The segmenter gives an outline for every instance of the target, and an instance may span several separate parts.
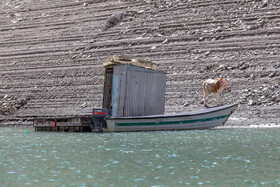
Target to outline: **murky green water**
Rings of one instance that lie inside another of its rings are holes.
[[[280,185],[280,129],[227,129],[195,131],[151,132],[94,134],[88,133],[62,133],[34,132],[33,128],[0,128],[0,186],[130,186],[188,186],[273,186]]]

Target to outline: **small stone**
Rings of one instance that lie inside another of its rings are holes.
[[[276,75],[274,73],[270,73],[269,76],[271,78],[272,78]]]
[[[222,28],[220,27],[221,26],[217,27],[215,31],[218,32],[222,32]]]
[[[145,10],[140,10],[136,13],[140,14],[145,12]]]
[[[123,18],[127,16],[128,15],[124,12],[120,12],[122,13],[118,13],[111,16],[106,20],[106,23],[103,29],[104,31],[112,27],[113,27],[119,23],[120,23]]]
[[[18,109],[23,105],[18,104],[17,103],[14,107],[17,109]]]
[[[253,106],[255,103],[253,100],[249,100],[248,105]]]
[[[268,0],[263,0],[262,3],[261,8],[267,7],[268,5]]]
[[[271,101],[275,101],[277,98],[277,96],[276,95],[272,95],[271,97]]]
[[[83,6],[86,7],[88,6],[88,3],[84,3]]]
[[[219,66],[218,69],[218,70],[222,70],[225,69],[225,65],[223,64]]]
[[[212,52],[209,51],[205,52],[206,57],[207,56],[211,54],[210,53]]]
[[[13,23],[17,23],[19,21],[17,20],[12,20],[11,22]]]
[[[23,105],[27,104],[27,100],[24,98],[20,99],[21,106],[22,105]]]
[[[255,74],[251,74],[251,76],[250,76],[252,80],[255,80],[256,76]]]
[[[234,68],[231,67],[230,66],[226,67],[226,70],[230,70]]]
[[[80,106],[83,108],[87,107],[87,105],[88,104],[84,103]]]
[[[11,106],[10,103],[3,103],[3,107],[8,108],[12,107]]]
[[[197,40],[199,41],[203,41],[204,39],[205,38],[201,37]]]
[[[151,50],[155,50],[157,47],[158,46],[153,46],[152,45]]]
[[[75,55],[71,56],[72,59],[74,59],[78,57],[78,55]]]
[[[276,97],[276,99],[274,100],[277,104],[278,103],[280,102],[280,97]]]
[[[168,43],[168,39],[167,38],[161,43],[165,44]]]
[[[246,64],[245,66],[240,66],[239,69],[241,70],[245,70],[247,68]]]
[[[261,90],[264,91],[266,91],[270,88],[266,87],[265,87]]]
[[[157,36],[161,37],[164,36],[160,33],[156,33]]]
[[[183,106],[186,107],[190,105],[187,101]]]

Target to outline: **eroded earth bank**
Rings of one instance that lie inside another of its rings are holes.
[[[158,69],[167,73],[166,105],[165,113],[173,113],[194,110],[203,108],[202,97],[202,84],[206,78],[228,77],[232,81],[232,93],[224,93],[224,104],[239,103],[239,107],[229,120],[227,125],[259,125],[263,124],[280,125],[280,95],[280,0],[274,0],[140,0],[62,0],[58,1],[50,0],[2,0],[0,7],[0,126],[19,125],[32,125],[32,117],[63,116],[90,114],[93,107],[101,107],[103,80],[103,71],[102,63],[107,56],[126,54],[136,58],[143,58],[158,63]],[[215,105],[215,97],[209,97],[210,105]]]

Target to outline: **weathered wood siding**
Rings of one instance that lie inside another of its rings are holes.
[[[126,72],[127,66],[123,65],[124,66],[115,66],[114,69],[113,78],[112,97],[112,116],[115,117],[119,117],[123,116],[124,112],[124,98],[126,97],[122,97],[120,96],[124,96],[126,88],[125,86],[126,84]]]
[[[112,100],[112,89],[113,73],[113,68],[106,68],[105,71],[104,83],[103,96],[103,103],[102,108],[107,108],[109,112],[110,115],[111,113],[112,107],[112,103],[111,98]]]
[[[115,117],[138,116],[147,115],[164,114],[165,98],[166,76],[163,72],[155,71],[151,70],[130,65],[121,65],[114,67],[113,83],[112,104],[113,110],[112,116]]]

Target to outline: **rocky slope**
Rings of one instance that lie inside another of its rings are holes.
[[[227,125],[269,124],[280,124],[280,95],[280,0],[222,0],[218,1],[206,0],[83,0],[63,0],[59,1],[49,0],[2,0],[0,7],[0,126],[31,124],[31,119],[36,116],[62,116],[69,115],[90,114],[92,107],[101,107],[102,97],[103,69],[102,64],[105,57],[117,54],[125,54],[150,60],[159,64],[159,69],[167,73],[166,113],[179,112],[202,108],[202,84],[205,79],[225,76],[231,79],[233,92],[224,94],[224,103],[231,103],[236,102],[240,104],[238,108]],[[215,105],[215,99],[212,95],[209,99],[211,105]]]

